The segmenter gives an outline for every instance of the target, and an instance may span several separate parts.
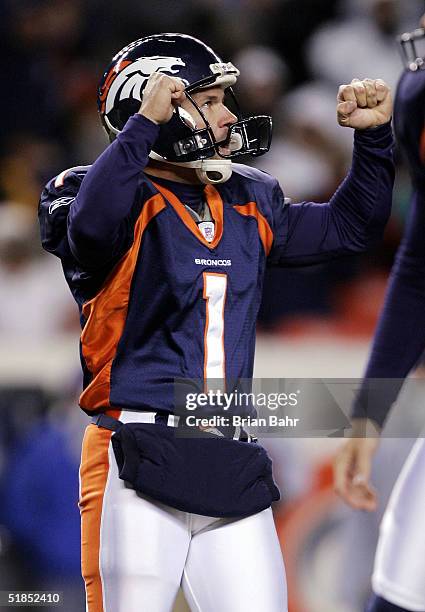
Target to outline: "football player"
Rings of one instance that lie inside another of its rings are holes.
[[[98,90],[99,113],[112,143],[92,165],[64,171],[46,185],[39,207],[43,247],[61,258],[65,276],[80,309],[82,330],[80,351],[85,383],[79,406],[95,420],[87,428],[83,443],[81,468],[82,568],[87,594],[87,611],[169,612],[181,583],[192,611],[213,612],[218,610],[284,612],[287,608],[284,567],[270,505],[277,495],[264,449],[237,427],[216,429],[198,446],[187,438],[177,442],[168,432],[179,423],[175,413],[174,386],[175,379],[234,380],[252,377],[256,321],[266,265],[307,265],[362,251],[381,236],[390,211],[394,175],[391,126],[392,100],[387,84],[378,79],[354,80],[338,89],[337,112],[340,125],[355,129],[351,172],[328,203],[288,204],[276,179],[262,172],[233,162],[239,155],[263,155],[271,144],[271,118],[264,116],[242,117],[232,90],[240,72],[199,40],[183,34],[160,34],[136,40],[117,54],[105,72]],[[263,465],[252,486],[251,473],[260,458]]]
[[[409,216],[404,236],[393,267],[384,307],[380,317],[362,387],[355,403],[353,414],[354,437],[342,447],[335,460],[334,471],[335,490],[354,508],[371,511],[377,508],[377,495],[370,482],[371,464],[379,442],[379,435],[391,406],[398,394],[403,380],[417,363],[425,348],[425,329],[424,318],[425,296],[425,62],[417,50],[417,43],[425,38],[424,29],[400,37],[406,66],[398,85],[394,109],[395,130],[398,142],[404,152],[410,171],[413,187]],[[368,607],[369,612],[425,612],[425,534],[422,523],[423,519],[425,480],[425,441],[420,437],[413,447],[398,478],[382,520],[372,579],[374,595]],[[394,379],[393,383],[374,384],[373,379]]]

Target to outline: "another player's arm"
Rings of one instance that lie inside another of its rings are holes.
[[[376,494],[370,482],[370,476],[373,457],[378,447],[379,435],[393,403],[396,399],[404,379],[417,363],[425,348],[425,242],[423,238],[423,229],[425,225],[425,189],[416,190],[412,201],[407,230],[392,270],[384,307],[380,317],[364,379],[353,409],[353,436],[338,452],[334,461],[334,489],[348,504],[357,509],[372,510],[376,509],[377,501]],[[377,385],[376,379],[382,379]]]
[[[308,202],[283,206],[283,195],[277,184],[274,195],[275,203],[274,210],[277,231],[285,236],[275,236],[277,247],[271,252],[270,264],[289,266],[306,265],[322,262],[341,255],[364,251],[380,238],[390,214],[394,179],[393,148],[393,138],[390,124],[392,109],[391,95],[388,86],[382,81],[367,80],[363,81],[354,80],[350,85],[344,85],[339,89],[337,105],[338,121],[342,126],[355,128],[353,159],[350,172],[329,202],[320,204]]]
[[[80,263],[92,267],[101,265],[111,259],[119,248],[119,243],[123,236],[122,225],[128,216],[137,196],[140,173],[148,163],[148,155],[158,135],[160,123],[165,123],[170,119],[174,106],[184,97],[182,81],[155,72],[148,80],[139,112],[131,117],[122,131],[93,164],[82,182],[81,187],[70,211],[68,225],[68,237],[73,254]]]
[[[395,107],[397,139],[406,156],[414,188],[405,233],[392,270],[383,310],[380,317],[364,379],[353,409],[354,436],[337,453],[334,463],[334,483],[336,492],[352,507],[369,510],[376,508],[376,495],[369,481],[373,456],[378,445],[378,438],[370,435],[370,431],[379,433],[398,394],[404,379],[417,363],[425,348],[425,241],[422,234],[425,224],[425,171],[421,143],[423,127],[423,109],[425,101],[425,74],[421,71],[414,72],[405,71],[398,85]],[[376,379],[384,379],[381,384],[376,384]]]

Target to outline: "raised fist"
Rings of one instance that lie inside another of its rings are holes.
[[[152,121],[157,124],[163,124],[168,122],[171,118],[175,106],[180,104],[185,98],[184,90],[185,86],[180,79],[168,76],[159,72],[156,72],[150,75],[143,93],[141,106],[138,112]]]
[[[344,127],[349,127],[360,130],[379,126],[386,123],[391,119],[392,113],[392,100],[390,90],[387,84],[381,79],[367,79],[361,80],[357,79],[353,79],[350,85],[340,85],[337,100],[337,115],[338,123]]]

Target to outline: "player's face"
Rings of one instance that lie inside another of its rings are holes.
[[[215,138],[217,142],[225,140],[228,133],[228,127],[237,121],[237,117],[228,109],[224,103],[224,92],[222,88],[217,86],[193,94],[193,99],[200,108],[211,127]],[[187,99],[182,105],[192,116],[196,123],[197,128],[206,127],[202,118],[190,102]],[[226,147],[220,147],[220,152],[226,155],[231,151]]]

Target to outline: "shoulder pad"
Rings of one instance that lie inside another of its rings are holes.
[[[46,185],[46,189],[52,192],[60,192],[65,189],[72,188],[73,186],[77,188],[77,191],[88,170],[91,166],[78,166],[70,168],[63,171],[58,175],[49,181]]]
[[[63,171],[47,183],[41,195],[38,212],[39,217],[41,237],[43,248],[59,256],[60,256],[59,248],[66,236],[67,228],[67,218],[70,206],[77,195],[81,184],[90,166],[77,166]]]

